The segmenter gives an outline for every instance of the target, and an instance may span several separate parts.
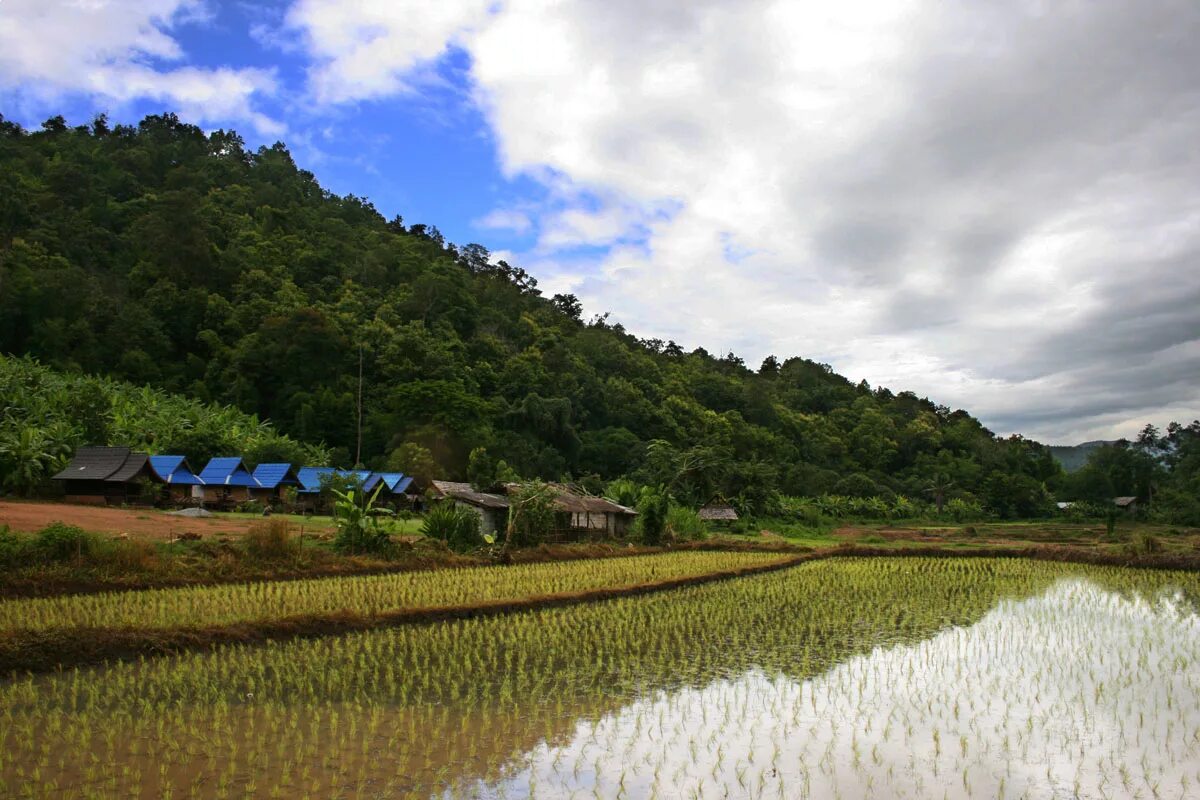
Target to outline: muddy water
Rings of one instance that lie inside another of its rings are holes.
[[[1200,797],[1200,623],[1186,598],[1200,594],[1197,576],[1013,562],[898,560],[819,563],[773,575],[581,608],[161,659],[0,683],[0,797],[931,797]]]

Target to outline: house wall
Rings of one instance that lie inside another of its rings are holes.
[[[204,487],[204,500],[215,502],[224,499],[228,499],[234,502],[244,502],[251,499],[249,487],[235,486],[228,486],[221,484],[209,485]]]
[[[611,528],[610,514],[602,512],[573,512],[571,515],[571,528],[601,531],[607,531]]]
[[[495,535],[497,529],[497,525],[495,512],[490,509],[478,506],[455,499],[454,503],[460,507],[468,509],[477,514],[480,518],[480,531],[482,535]]]

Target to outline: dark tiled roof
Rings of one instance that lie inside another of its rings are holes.
[[[86,446],[77,449],[71,462],[59,473],[52,477],[56,480],[106,480],[123,466],[131,454],[130,447],[102,447]]]
[[[127,483],[139,478],[147,478],[153,481],[162,482],[161,478],[151,469],[148,456],[143,453],[130,453],[124,464],[118,470],[108,477],[105,481],[117,483]]]

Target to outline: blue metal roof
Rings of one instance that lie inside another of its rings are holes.
[[[398,472],[374,472],[371,476],[364,484],[365,491],[373,491],[382,480],[390,493],[396,494],[401,493],[412,483],[412,478]]]
[[[308,494],[319,493],[321,486],[321,480],[322,476],[331,474],[335,471],[331,468],[325,467],[303,467],[298,470],[298,475],[301,485],[300,493],[304,493]]]
[[[320,492],[322,477],[335,474],[339,476],[355,478],[366,487],[372,476],[372,472],[365,470],[347,470],[324,467],[302,467],[297,473],[302,488],[298,491],[303,494],[314,494]]]
[[[270,464],[258,464],[253,473],[253,477],[263,488],[274,489],[281,485],[298,486],[302,484],[289,463],[272,463]]]
[[[211,459],[199,475],[200,479],[207,485],[244,486],[254,488],[261,488],[260,484],[256,481],[239,457],[220,457]]]
[[[158,455],[149,457],[150,466],[158,476],[165,482],[172,485],[203,485],[203,480],[197,476],[182,455]]]

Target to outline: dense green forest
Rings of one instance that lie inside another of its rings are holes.
[[[413,473],[483,479],[499,468],[524,476],[598,482],[621,476],[668,487],[683,503],[725,497],[750,510],[767,510],[784,495],[962,499],[1006,517],[1045,513],[1066,476],[1045,446],[1017,437],[998,439],[971,415],[907,393],[852,383],[814,360],[769,357],[753,369],[736,356],[684,350],[673,342],[640,339],[602,315],[586,321],[573,295],[542,296],[533,275],[490,256],[484,246],[448,244],[434,226],[384,218],[362,197],[332,195],[296,164],[282,143],[249,151],[235,132],[205,133],[168,115],[148,117],[135,126],[109,126],[104,118],[76,128],[55,117],[33,132],[0,118],[0,352],[32,356],[57,370],[111,377],[255,414],[297,440],[329,446],[334,462],[347,466],[357,457],[357,392],[360,363],[364,380],[361,462]]]

